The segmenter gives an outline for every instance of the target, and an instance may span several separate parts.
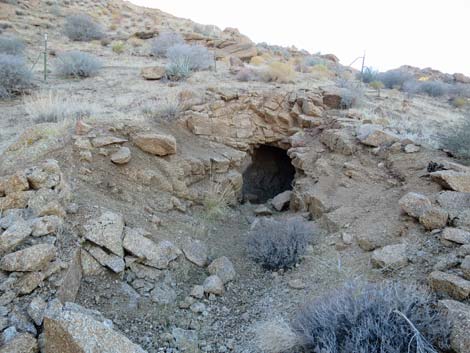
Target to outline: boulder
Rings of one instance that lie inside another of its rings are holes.
[[[225,291],[224,284],[222,280],[216,275],[212,275],[208,277],[204,280],[203,286],[205,294],[223,295]]]
[[[38,297],[33,298],[33,299],[30,303],[27,309],[27,313],[37,326],[41,326],[43,322],[44,313],[47,306],[47,304],[45,300],[38,296]]]
[[[201,285],[195,285],[192,289],[190,295],[190,296],[195,298],[198,299],[202,299],[204,296],[204,287]]]
[[[463,75],[465,74],[459,73],[454,73],[453,76],[454,81],[458,83],[469,84],[470,84],[470,77]]]
[[[456,228],[448,227],[443,230],[443,231],[441,235],[441,240],[449,242],[456,244],[460,244],[462,245],[466,244],[470,244],[470,232]]]
[[[320,141],[328,147],[331,151],[345,155],[352,155],[357,149],[355,142],[347,132],[341,129],[329,129],[331,130],[326,130],[322,133],[320,137]]]
[[[394,245],[388,245],[380,249],[377,249],[373,252],[371,260],[372,264],[376,267],[381,268],[397,269],[406,266],[408,263],[408,258],[406,254],[408,246],[407,244],[398,244]]]
[[[31,197],[35,194],[34,191],[29,190],[29,191],[11,193],[5,196],[0,198],[0,209],[2,210],[17,209],[26,208]]]
[[[432,207],[426,210],[425,210],[423,214],[419,217],[419,222],[428,230],[440,229],[445,227],[447,223],[449,217],[448,212],[439,207]]]
[[[86,310],[80,310],[78,305],[71,307],[58,307],[53,310],[47,310],[44,319],[44,330],[46,338],[45,343],[45,349],[47,353],[85,353],[89,352],[110,353],[146,353],[141,347],[133,343],[121,334],[113,330],[108,320],[100,321],[95,317],[91,316]]]
[[[142,262],[147,265],[160,269],[166,269],[171,261],[176,260],[181,255],[181,251],[174,244],[169,241],[162,241],[157,244],[151,240],[143,236],[143,232],[139,230],[128,228],[126,228],[123,244],[124,248],[139,259]]]
[[[31,223],[32,233],[33,237],[38,237],[47,235],[52,234],[56,234],[62,226],[63,222],[62,218],[53,215],[51,216],[46,216],[34,219]]]
[[[50,244],[39,244],[27,248],[4,256],[0,261],[0,269],[5,271],[12,272],[14,271],[19,272],[37,271],[45,268],[48,263],[56,257],[56,247]]]
[[[0,353],[39,353],[39,347],[36,338],[32,335],[28,333],[22,333],[17,335],[7,343],[0,348]],[[65,351],[61,353],[66,353]]]
[[[272,199],[271,203],[274,208],[278,211],[281,211],[285,209],[289,204],[291,199],[292,193],[292,191],[288,190],[285,191],[277,195]]]
[[[174,154],[176,153],[176,140],[173,136],[161,134],[150,133],[148,134],[139,134],[135,136],[133,140],[134,144],[142,150],[151,154],[159,156],[164,156]]]
[[[457,275],[449,273],[438,271],[433,271],[429,276],[429,282],[434,291],[446,294],[455,299],[459,300],[463,300],[467,299],[470,295],[470,282]]]
[[[407,144],[404,149],[405,153],[416,153],[420,151],[420,147],[416,145],[412,144]]]
[[[470,193],[470,173],[466,172],[458,172],[450,170],[446,170],[444,171],[440,171],[434,172],[430,174],[431,179],[435,181],[445,188],[459,192]]]
[[[400,199],[399,202],[400,207],[404,212],[413,217],[418,218],[422,216],[426,211],[432,208],[431,202],[426,196],[413,192],[409,192]]]
[[[63,303],[70,302],[74,302],[77,296],[81,283],[82,275],[81,254],[81,250],[77,249],[72,259],[69,263],[67,271],[62,279],[61,284],[58,290],[56,295],[59,300]]]
[[[39,189],[38,191],[34,192],[31,196],[28,201],[28,208],[30,208],[34,216],[38,217],[55,215],[56,216],[63,218],[67,215],[64,209],[61,204],[59,195],[56,191],[49,189]]]
[[[31,234],[32,230],[28,222],[21,219],[11,225],[0,237],[0,253],[4,253],[14,249],[26,239]]]
[[[236,274],[235,268],[232,263],[227,257],[223,256],[214,260],[208,267],[208,270],[211,275],[216,275],[221,279],[224,284],[231,281],[235,278]]]
[[[3,187],[2,185],[3,190],[6,195],[13,193],[30,190],[29,189],[29,185],[28,181],[24,172],[16,172],[16,173],[6,178],[6,179],[3,183]]]
[[[341,93],[336,90],[331,90],[329,89],[323,93],[323,104],[329,108],[332,109],[341,109],[342,103]]]
[[[26,171],[26,176],[31,188],[37,190],[43,188],[47,188],[51,189],[57,186],[61,183],[61,171],[59,165],[57,161],[52,159],[48,159],[40,165],[36,167],[31,168]]]
[[[195,264],[200,267],[205,266],[208,260],[208,249],[206,245],[202,241],[189,238],[184,241],[182,246],[182,250],[186,258],[191,262]]]
[[[129,148],[127,147],[121,147],[119,150],[112,154],[110,158],[113,163],[118,164],[126,164],[130,161],[131,157],[131,152]]]
[[[457,353],[465,353],[470,352],[470,306],[460,302],[452,300],[440,300],[438,303],[438,308],[442,310],[446,314],[451,326],[450,343],[453,350]]]
[[[451,219],[458,217],[462,211],[462,210],[466,209],[470,209],[470,193],[466,193],[450,191],[444,191],[439,193],[437,197],[437,203],[443,208],[448,211]]]
[[[121,258],[124,255],[122,242],[123,242],[124,219],[123,219],[122,215],[108,211],[101,215],[98,219],[92,221],[85,226],[86,230],[85,238],[109,250]]]
[[[102,265],[107,267],[113,271],[113,272],[118,273],[122,272],[125,268],[125,264],[124,259],[112,253],[108,253],[101,248],[96,246],[86,246],[85,248],[91,256],[95,259]]]
[[[367,124],[363,124],[358,127],[357,132],[357,137],[361,143],[365,145],[374,147],[378,147],[386,145],[391,145],[396,142],[400,140],[397,136],[390,132],[384,132],[382,125]]]
[[[186,330],[179,328],[173,328],[172,333],[173,338],[175,342],[176,347],[182,352],[191,353],[198,353],[200,352],[199,348],[198,337],[197,331],[191,330]]]
[[[141,72],[141,76],[146,80],[159,80],[165,77],[166,75],[166,68],[161,66],[154,66],[152,67],[146,67],[142,68]]]

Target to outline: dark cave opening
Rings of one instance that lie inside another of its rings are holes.
[[[252,161],[243,174],[243,200],[256,204],[263,203],[284,191],[288,190],[292,190],[292,185],[295,175],[295,169],[291,163],[291,160],[285,150],[272,146],[266,145],[262,145],[253,151]]]

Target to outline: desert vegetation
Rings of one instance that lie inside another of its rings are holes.
[[[102,66],[101,62],[96,58],[92,55],[84,52],[78,51],[70,51],[62,54],[58,56],[55,69],[58,75],[63,77],[76,78],[85,78],[89,77],[94,76],[98,73]]]
[[[102,28],[90,15],[79,13],[81,14],[77,14],[69,16],[65,19],[64,29],[64,33],[70,40],[75,41],[83,41],[100,40],[105,36]]]

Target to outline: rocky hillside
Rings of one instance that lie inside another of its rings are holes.
[[[0,76],[12,72],[29,84],[19,87],[14,80],[0,82],[6,93],[0,103],[0,353],[229,352],[352,352],[358,339],[365,352],[402,352],[407,345],[420,352],[470,352],[470,210],[470,169],[464,161],[468,154],[468,89],[465,77],[405,67],[391,73],[377,73],[367,84],[356,78],[357,71],[341,65],[335,55],[315,55],[293,48],[254,43],[235,29],[219,29],[120,1],[0,1]],[[332,318],[343,310],[358,313],[347,323]],[[43,67],[43,35],[48,32],[46,81]],[[346,331],[351,333],[328,340],[332,333]],[[386,324],[379,308],[386,308]]]

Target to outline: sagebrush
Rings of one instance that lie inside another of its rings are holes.
[[[445,131],[447,132],[441,134],[440,139],[440,143],[441,147],[452,152],[455,156],[463,160],[466,164],[470,164],[470,116],[466,116],[458,125],[452,127],[448,127]]]
[[[17,94],[21,94],[27,89],[31,87],[33,83],[33,76],[30,70],[27,66],[23,57],[19,56],[4,54],[0,54],[0,99],[9,98]]]
[[[175,32],[167,31],[168,32],[163,32],[156,38],[151,42],[150,49],[151,54],[158,57],[162,57],[166,56],[168,49],[172,46],[185,43],[183,37],[179,34]]]
[[[25,48],[25,44],[21,40],[16,37],[12,36],[0,36],[0,53],[2,54],[15,55],[23,55]]]
[[[386,72],[378,74],[378,80],[380,80],[385,86],[385,87],[390,89],[395,88],[401,89],[404,83],[408,81],[413,80],[413,75],[403,70],[397,69],[393,70],[390,70]]]
[[[295,218],[291,220],[282,222],[271,219],[261,219],[248,234],[247,245],[247,251],[250,258],[259,263],[267,270],[277,270],[290,268],[298,263],[306,251],[307,246],[312,236],[311,228],[303,220]]]
[[[333,292],[319,298],[308,304],[300,310],[293,323],[293,328],[299,337],[301,343],[306,353],[380,353],[384,352],[391,353],[415,352],[424,353],[438,353],[434,347],[441,349],[449,348],[449,325],[444,314],[436,310],[436,299],[424,290],[413,286],[409,286],[398,283],[389,282],[384,284],[349,284]]]
[[[102,66],[101,61],[96,58],[92,55],[84,52],[78,51],[72,51],[61,54],[57,59],[56,66],[56,71],[58,75],[63,77],[80,78],[84,78],[94,76],[98,73]]]
[[[153,119],[162,120],[174,120],[178,118],[182,110],[183,106],[178,96],[176,95],[169,95],[162,100],[152,100],[145,103],[142,109],[143,113],[149,117]]]
[[[98,40],[104,38],[104,32],[100,24],[94,21],[94,20],[91,16],[84,14],[77,14],[66,17],[65,21],[64,30],[65,35],[70,39],[74,41],[85,41]]]

